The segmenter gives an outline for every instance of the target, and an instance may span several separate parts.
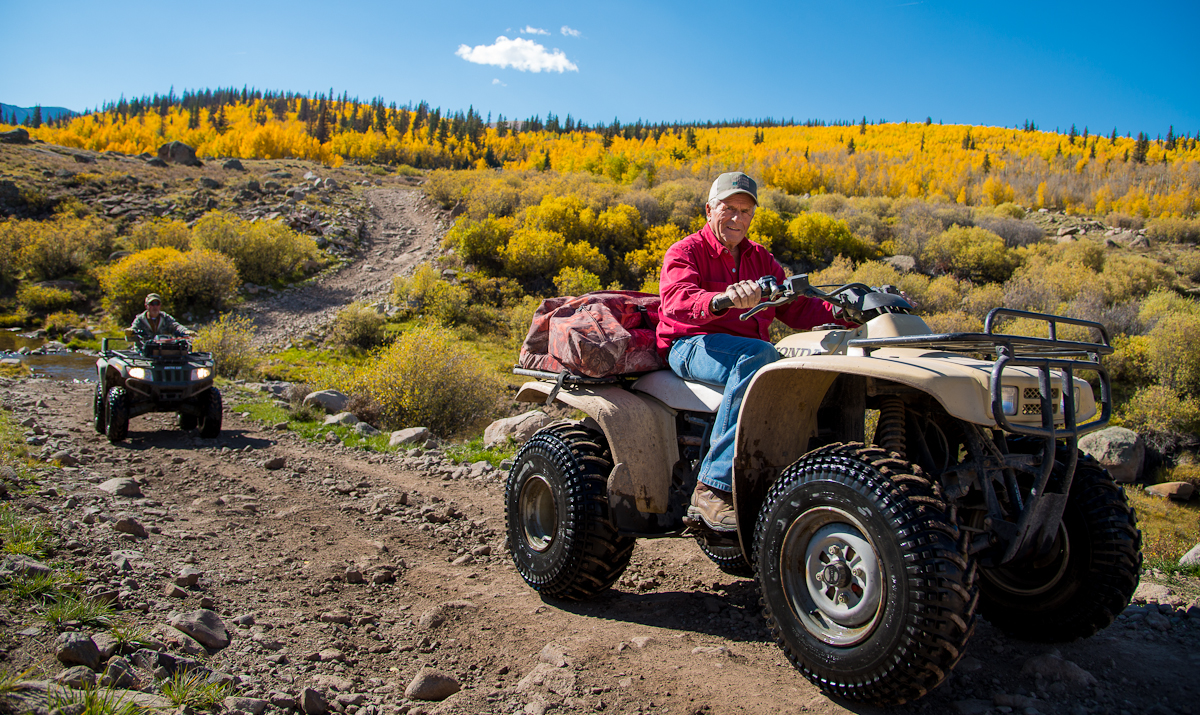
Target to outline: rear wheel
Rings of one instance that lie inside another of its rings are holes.
[[[216,387],[212,387],[205,393],[208,397],[199,421],[200,437],[207,439],[213,439],[219,436],[222,424],[222,395]]]
[[[967,555],[958,545],[958,531],[937,486],[921,475],[920,470],[878,448],[851,444],[823,447],[789,466],[771,488],[758,517],[755,533],[755,567],[768,627],[795,667],[818,687],[840,698],[886,705],[899,704],[918,698],[939,685],[958,661],[973,630],[976,591]]]
[[[1016,561],[996,568],[982,569],[980,611],[986,619],[1011,636],[1031,641],[1060,642],[1087,637],[1104,628],[1128,605],[1138,582],[1142,560],[1141,539],[1135,515],[1120,487],[1094,459],[1080,454],[1056,543],[1050,555]]]
[[[105,394],[104,386],[102,383],[97,385],[94,392],[93,411],[93,424],[95,431],[99,434],[106,434],[106,417]]]
[[[754,576],[754,570],[752,565],[745,557],[739,545],[714,545],[701,540],[699,545],[703,553],[723,572],[732,576],[748,578]]]
[[[554,424],[534,435],[517,454],[507,482],[506,495],[507,530],[515,565],[526,582],[543,595],[577,601],[592,598],[609,588],[622,574],[630,561],[635,539],[619,536],[610,518],[607,497],[607,476],[613,465],[603,435],[575,424]]]
[[[110,388],[107,393],[106,436],[111,443],[117,443],[127,438],[129,421],[128,406],[128,397],[126,389],[118,386]]]

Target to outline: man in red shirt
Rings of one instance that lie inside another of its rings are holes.
[[[754,180],[739,171],[719,175],[712,185],[705,209],[707,222],[702,229],[671,246],[666,252],[660,278],[661,310],[657,331],[658,347],[673,371],[685,379],[710,384],[724,392],[688,513],[689,517],[700,519],[713,531],[736,531],[736,517],[732,502],[732,469],[736,424],[743,396],[755,372],[780,357],[768,339],[769,324],[776,317],[795,329],[808,329],[824,323],[836,322],[827,303],[806,297],[776,309],[771,307],[743,322],[737,317],[760,302],[759,276],[772,275],[781,283],[785,277],[783,268],[769,251],[746,237],[757,206],[757,186]],[[712,308],[715,297],[726,295],[735,307],[719,313]]]

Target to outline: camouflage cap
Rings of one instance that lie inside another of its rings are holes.
[[[155,301],[162,302],[162,299],[160,295],[156,293],[151,293],[146,296],[145,301],[147,305]]]
[[[722,200],[734,194],[743,193],[749,195],[757,203],[757,183],[745,173],[739,172],[729,172],[719,175],[713,183],[709,195],[709,202],[715,199]]]

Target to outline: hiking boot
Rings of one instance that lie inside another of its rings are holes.
[[[688,517],[702,520],[706,526],[715,531],[722,532],[733,532],[737,529],[736,513],[734,509],[731,492],[715,489],[707,485],[698,482],[692,496],[688,512]]]

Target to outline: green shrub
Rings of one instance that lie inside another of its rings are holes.
[[[1164,242],[1193,244],[1200,243],[1200,218],[1191,219],[1172,217],[1154,219],[1147,227],[1146,234],[1150,239]]]
[[[608,261],[597,248],[585,242],[568,243],[561,234],[547,230],[523,228],[516,231],[501,252],[505,273],[519,279],[532,280],[554,276],[564,267],[583,268],[596,275],[602,275],[608,270]]]
[[[385,318],[375,309],[361,302],[355,302],[340,310],[332,324],[331,339],[335,344],[344,347],[373,348],[383,343]]]
[[[527,335],[532,323],[534,315],[542,302],[540,298],[533,296],[525,296],[520,303],[509,309],[507,313],[507,325],[510,337],[515,345],[519,346]]]
[[[86,322],[80,315],[67,311],[61,311],[50,314],[46,317],[43,326],[50,334],[61,335],[70,330],[86,326]]]
[[[1122,213],[1114,212],[1109,214],[1106,220],[1108,225],[1113,228],[1118,228],[1126,230],[1140,230],[1144,225],[1144,220],[1139,216],[1133,216]]]
[[[600,278],[584,269],[564,267],[554,279],[554,285],[558,295],[571,296],[578,296],[586,293],[601,290]]]
[[[131,250],[138,251],[156,247],[170,247],[184,252],[191,248],[192,233],[190,228],[183,221],[161,218],[157,218],[136,225],[131,232],[128,243]]]
[[[14,232],[14,236],[0,242],[18,245],[16,262],[29,280],[51,280],[84,272],[112,252],[115,234],[111,226],[95,217],[77,218],[69,216],[58,216],[51,220],[6,222],[6,230]]]
[[[253,347],[255,327],[249,318],[226,313],[216,321],[205,325],[199,328],[193,341],[194,349],[212,354],[217,375],[230,379],[250,377],[256,373],[259,359]]]
[[[232,258],[242,280],[263,284],[290,281],[301,277],[319,264],[320,254],[311,238],[299,234],[278,221],[260,221],[252,223],[222,212],[210,212],[200,219],[192,229],[192,241],[195,246],[216,251]]]
[[[959,310],[924,316],[925,321],[933,333],[983,332],[983,324],[980,318]]]
[[[501,268],[500,251],[508,242],[514,231],[515,221],[510,218],[500,219],[490,216],[482,221],[474,221],[465,217],[457,221],[447,233],[442,242],[443,247],[455,250],[465,263],[477,266],[481,270],[493,274]]]
[[[1016,256],[1006,248],[1004,240],[995,233],[976,227],[964,227],[955,225],[930,239],[926,244],[921,258],[924,262],[940,270],[949,272],[961,279],[985,282],[1003,282],[1009,279],[1017,265]]]
[[[1120,420],[1125,426],[1142,434],[1152,446],[1159,450],[1177,443],[1181,436],[1200,432],[1200,401],[1190,397],[1182,397],[1170,388],[1162,385],[1152,385],[1138,390],[1119,410]]]
[[[1178,392],[1193,395],[1200,395],[1200,315],[1179,313],[1163,316],[1146,337],[1146,348],[1148,368],[1158,383]]]
[[[778,243],[782,246],[787,237],[787,224],[779,213],[767,207],[758,207],[748,230],[748,238],[770,250]]]
[[[71,291],[44,285],[26,284],[17,289],[17,303],[31,312],[44,313],[62,310],[76,302],[77,296]]]
[[[877,246],[854,236],[845,222],[820,213],[810,212],[797,216],[788,223],[785,237],[776,239],[771,251],[784,263],[798,263],[805,262],[820,266],[829,265],[837,256],[843,256],[854,262],[869,260],[879,257],[880,252]]]
[[[684,235],[681,229],[673,224],[668,224],[648,229],[644,246],[626,254],[623,260],[628,270],[633,276],[655,281],[659,279],[665,253],[670,246],[682,239]],[[751,238],[758,240],[752,233]]]
[[[349,394],[363,396],[378,406],[382,428],[389,429],[424,426],[440,435],[449,436],[474,425],[493,413],[501,393],[500,386],[481,359],[464,348],[450,331],[436,326],[425,326],[406,332],[367,365],[339,376],[338,387]]]
[[[106,310],[119,322],[129,323],[144,307],[145,294],[157,291],[163,298],[163,309],[178,317],[178,311],[188,311],[194,315],[223,310],[235,296],[238,283],[238,273],[231,259],[214,251],[198,249],[183,253],[175,249],[159,247],[139,252],[126,257],[116,264],[102,269],[98,275]]]
[[[1020,220],[1026,217],[1026,210],[1020,206],[1010,202],[1004,202],[994,207],[993,212],[996,215]]]

